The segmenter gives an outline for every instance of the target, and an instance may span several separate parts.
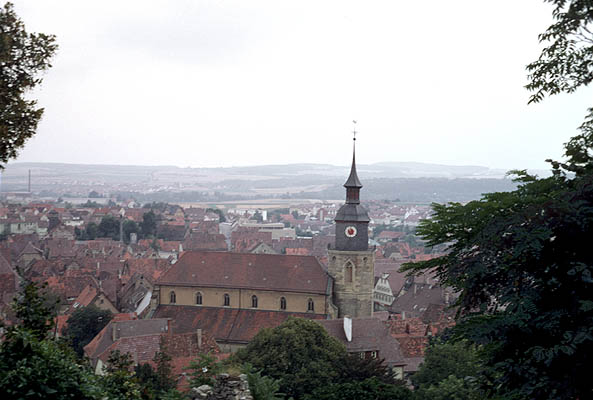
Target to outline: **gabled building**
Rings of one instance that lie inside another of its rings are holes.
[[[157,282],[155,287],[153,308],[163,305],[178,305],[198,307],[213,307],[317,314],[333,316],[336,311],[332,301],[332,292],[333,280],[315,257],[221,252],[185,252],[181,257]]]
[[[356,355],[363,359],[383,359],[386,366],[392,369],[398,379],[402,379],[404,375],[404,368],[406,364],[398,340],[391,336],[389,330],[381,320],[374,318],[358,318],[352,319],[347,317],[343,319],[328,320],[318,321],[329,334],[341,342],[346,346],[348,353]]]

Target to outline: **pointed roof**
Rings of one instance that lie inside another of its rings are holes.
[[[353,156],[351,169],[349,177],[346,182],[343,186],[347,188],[362,188],[362,185],[357,175],[355,159],[355,141],[356,139],[354,137],[353,148]]]

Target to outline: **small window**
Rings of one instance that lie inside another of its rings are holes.
[[[171,291],[170,294],[170,304],[175,304],[176,302],[176,295],[174,291]]]
[[[280,309],[282,310],[286,310],[287,306],[286,298],[285,297],[281,297],[280,302]]]
[[[361,359],[365,359],[365,354],[366,353],[363,352],[359,353],[360,360]]]
[[[258,306],[258,299],[256,295],[253,295],[251,299],[252,301],[252,308],[257,308]]]
[[[351,263],[349,263],[345,266],[344,275],[344,279],[345,283],[352,283],[353,279],[353,267]]]
[[[372,351],[371,354],[371,358],[375,359],[376,357],[377,359],[377,351]]]
[[[314,311],[314,302],[310,297],[308,300],[308,306],[307,310],[310,311]]]
[[[201,292],[198,292],[196,295],[196,304],[198,305],[202,305],[202,296]]]
[[[229,295],[225,293],[223,297],[223,305],[226,306],[230,306],[230,297]]]

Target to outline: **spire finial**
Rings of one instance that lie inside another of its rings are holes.
[[[347,181],[344,185],[346,187],[350,187],[361,188],[362,186],[358,178],[356,170],[355,154],[356,134],[357,133],[356,129],[356,125],[357,121],[353,120],[353,145],[352,164],[351,168],[350,175]]]

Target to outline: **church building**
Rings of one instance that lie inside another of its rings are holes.
[[[366,210],[360,205],[360,192],[362,185],[357,175],[354,149],[350,174],[344,186],[346,190],[346,202],[339,210],[335,218],[335,243],[328,251],[328,267],[324,266],[313,256],[280,255],[198,251],[186,251],[180,258],[156,283],[153,293],[150,316],[157,318],[171,318],[175,333],[184,333],[202,329],[211,333],[219,344],[231,350],[235,347],[245,345],[261,328],[277,326],[290,316],[318,319],[332,319],[345,317],[371,317],[373,309],[374,266],[374,251],[368,247],[368,230],[369,218]]]

